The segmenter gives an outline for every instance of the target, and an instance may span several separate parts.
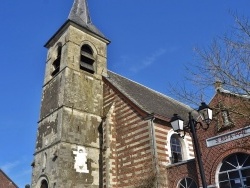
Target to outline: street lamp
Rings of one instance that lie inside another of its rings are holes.
[[[201,105],[198,110],[199,113],[203,122],[207,125],[203,126],[205,125],[200,122],[197,122],[193,117],[190,111],[189,114],[189,120],[187,125],[185,126],[184,127],[184,122],[182,118],[176,114],[171,118],[170,122],[172,127],[174,131],[178,133],[178,135],[182,137],[183,138],[185,137],[186,131],[190,130],[190,131],[192,134],[193,139],[195,148],[197,161],[198,161],[199,169],[201,177],[203,188],[207,188],[207,187],[204,170],[201,158],[201,154],[199,145],[196,133],[196,129],[198,125],[203,129],[206,130],[209,128],[209,125],[212,119],[212,110],[206,103],[202,102]],[[181,133],[182,132],[185,134],[181,135]]]

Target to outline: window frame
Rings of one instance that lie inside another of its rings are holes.
[[[247,187],[250,187],[250,155],[246,153],[237,152],[239,153],[234,153],[226,157],[221,163],[218,169],[217,176],[216,174],[218,188],[219,187],[221,187],[225,186],[225,184],[230,188],[231,188],[233,183],[237,186],[243,186],[245,182],[249,182],[248,183]],[[230,161],[234,158],[237,159],[234,161]],[[248,176],[244,176],[245,173],[246,175],[248,172]],[[242,160],[243,157],[245,157],[246,158]],[[226,169],[224,168],[228,168],[229,169]],[[238,176],[238,177],[235,176],[239,175]],[[242,163],[239,162],[244,162]],[[246,162],[246,166],[245,164]]]
[[[198,188],[197,182],[192,178],[190,177],[184,177],[184,178],[180,180],[177,186],[177,188]],[[182,181],[185,181],[185,185],[183,185]],[[193,187],[192,185],[195,184],[193,185],[197,187]],[[192,181],[187,181],[187,180],[191,180]],[[192,187],[190,187],[191,185]],[[189,183],[191,184],[188,184]]]
[[[181,139],[178,134],[172,134],[170,138],[170,145],[171,155],[170,159],[172,164],[175,164],[183,161],[185,157],[184,156],[183,147],[182,140],[179,139]],[[179,152],[178,149],[176,150],[178,151],[173,151],[173,148],[181,148]],[[173,140],[175,140],[175,143],[173,143]]]

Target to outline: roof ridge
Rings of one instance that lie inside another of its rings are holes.
[[[108,70],[108,72],[112,72],[111,73],[123,78],[124,79],[129,80],[129,81],[137,84],[140,85],[140,84],[135,82],[132,80],[120,75],[121,74],[118,74],[112,71]],[[140,105],[136,100],[134,100],[132,96],[132,100],[139,108],[140,106],[140,108],[145,110],[142,105],[141,107],[141,103]],[[123,90],[122,89],[123,88],[120,88],[118,89],[123,91],[119,91],[123,93],[123,92],[127,94],[126,95],[130,96],[131,98],[130,94]],[[147,112],[148,113],[152,113],[150,112],[146,110]],[[107,75],[108,78],[111,76]]]
[[[141,83],[135,81],[123,76],[112,71],[108,70],[108,72],[110,72],[121,77],[130,81],[142,87],[147,89],[148,90],[161,96],[162,97],[172,101],[175,103],[176,103],[182,106],[191,109],[189,110],[193,110],[193,108],[183,103],[182,103],[179,101],[160,92],[146,86],[141,84]]]

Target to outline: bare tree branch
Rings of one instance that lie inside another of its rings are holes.
[[[170,83],[169,90],[170,94],[179,100],[192,106],[198,104],[209,96],[212,98],[211,93],[209,93],[207,88],[211,88],[217,80],[223,84],[223,89],[236,94],[248,96],[250,99],[250,24],[247,18],[238,16],[234,13],[231,14],[235,21],[235,25],[229,35],[225,35],[221,37],[217,37],[212,43],[211,45],[206,48],[195,48],[196,61],[186,67],[187,73],[186,79],[190,87],[185,86],[180,87],[178,83],[177,87]],[[237,111],[236,113],[242,114],[242,111]],[[250,112],[244,115],[250,116]],[[248,105],[245,109],[249,109]]]

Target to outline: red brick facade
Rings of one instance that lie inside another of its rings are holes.
[[[105,163],[104,175],[105,179],[105,187],[124,187],[133,185],[148,173],[147,168],[146,170],[145,165],[149,167],[148,169],[153,169],[152,148],[150,136],[150,120],[144,120],[143,114],[138,113],[128,102],[125,98],[114,91],[114,88],[109,88],[111,87],[105,84],[104,95],[104,108],[107,108],[106,120],[104,124],[104,131],[103,135],[104,139],[104,145],[103,143],[104,150],[103,155],[109,160],[109,164]]]
[[[218,173],[220,169],[221,164],[224,159],[232,154],[237,153],[243,153],[250,154],[250,140],[249,136],[230,141],[217,145],[211,147],[207,147],[206,142],[207,138],[212,138],[218,136],[218,141],[224,141],[227,136],[222,137],[227,133],[232,132],[231,138],[233,138],[235,134],[241,134],[241,128],[245,127],[250,125],[249,119],[245,116],[248,112],[244,114],[245,107],[242,103],[249,104],[249,100],[229,94],[222,93],[218,92],[212,100],[209,106],[213,108],[213,114],[214,116],[209,128],[207,131],[201,129],[197,130],[198,139],[200,144],[205,173],[207,185],[212,185],[218,188]],[[228,110],[228,118],[230,118],[231,124],[228,125],[221,128],[223,125],[223,121],[221,113],[224,110]],[[240,112],[243,115],[239,115]]]
[[[188,177],[192,178],[195,182],[198,182],[198,179],[196,169],[196,165],[195,160],[190,160],[190,161],[183,163],[175,165],[172,165],[166,168],[167,172],[168,182],[168,188],[176,188],[179,183],[183,178]]]
[[[18,188],[18,186],[1,170],[0,170],[0,188]]]

